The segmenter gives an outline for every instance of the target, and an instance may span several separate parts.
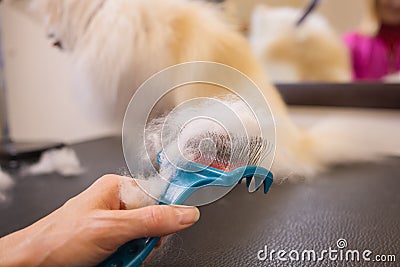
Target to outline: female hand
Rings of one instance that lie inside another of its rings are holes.
[[[182,230],[194,224],[199,218],[199,209],[192,207],[158,205],[130,210],[124,210],[124,206],[119,197],[120,184],[128,179],[135,186],[133,179],[114,175],[106,175],[99,179],[85,191],[65,203],[62,207],[30,226],[0,239],[0,266],[92,266],[98,264],[115,251],[118,247],[131,240],[144,237],[163,236]]]

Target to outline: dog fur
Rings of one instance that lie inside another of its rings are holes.
[[[34,4],[42,13],[46,23],[49,36],[66,52],[70,53],[75,62],[76,80],[82,91],[97,99],[101,109],[115,121],[122,122],[122,115],[131,97],[140,84],[152,75],[165,68],[180,63],[192,61],[211,61],[225,64],[235,68],[247,75],[258,85],[267,100],[274,115],[276,123],[277,148],[273,170],[279,177],[284,178],[291,174],[310,177],[333,163],[375,159],[380,155],[391,152],[392,147],[374,143],[382,134],[369,130],[369,135],[365,136],[365,129],[372,129],[369,125],[365,125],[343,122],[328,122],[306,130],[298,128],[290,119],[285,105],[276,89],[267,79],[263,69],[245,38],[238,32],[230,28],[214,5],[198,1],[180,0],[34,0]]]
[[[296,22],[301,16],[303,10],[292,8],[272,8],[262,5],[256,7],[253,13],[249,39],[253,49],[256,54],[261,60],[263,65],[272,81],[277,82],[299,82],[303,81],[310,82],[349,82],[351,79],[351,69],[350,56],[347,48],[325,18],[318,14],[311,14],[302,25],[295,27]]]
[[[218,12],[213,5],[194,1],[174,0],[155,0],[151,1],[139,0],[118,0],[114,1],[104,0],[78,1],[72,0],[35,0],[36,7],[43,11],[48,34],[57,42],[62,43],[63,50],[72,54],[75,64],[75,69],[77,84],[85,92],[92,90],[92,96],[99,99],[102,107],[107,106],[107,114],[111,114],[110,110],[116,106],[121,108],[123,112],[130,98],[136,89],[148,78],[153,74],[165,68],[179,63],[198,60],[219,62],[233,67],[241,71],[250,77],[258,84],[268,84],[262,88],[266,94],[273,98],[277,109],[285,110],[283,103],[276,91],[265,80],[264,74],[257,61],[252,54],[247,41],[221,21]]]
[[[7,191],[11,189],[14,185],[15,183],[14,181],[9,174],[3,171],[0,166],[0,203],[1,203],[7,200]]]

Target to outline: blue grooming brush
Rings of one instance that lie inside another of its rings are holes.
[[[213,133],[208,133],[206,137],[213,141],[213,148],[217,153],[210,162],[208,158],[213,153],[207,153],[203,148],[202,152],[195,162],[189,162],[185,163],[184,168],[177,168],[174,173],[169,185],[164,194],[161,196],[159,204],[182,204],[195,192],[205,187],[212,186],[232,187],[236,184],[241,182],[245,177],[247,187],[249,187],[254,179],[254,191],[258,190],[264,183],[263,191],[266,195],[273,181],[273,176],[270,171],[262,167],[256,166],[261,159],[272,150],[272,145],[268,142],[259,137],[243,138],[229,138],[230,142],[223,136]],[[160,240],[160,237],[152,237],[133,240],[123,245],[113,254],[97,266],[104,267],[136,267],[140,266]],[[164,160],[162,160],[162,151],[158,155],[158,164],[164,164]],[[196,147],[200,147],[200,142],[196,141],[189,146]],[[202,162],[212,163],[206,166]],[[227,168],[232,169],[232,171],[223,170]]]

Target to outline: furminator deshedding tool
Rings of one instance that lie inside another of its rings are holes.
[[[269,142],[260,137],[230,137],[209,131],[208,133],[188,142],[187,149],[194,149],[199,148],[197,154],[195,153],[194,160],[186,162],[184,168],[178,168],[176,169],[168,187],[165,192],[161,197],[159,204],[182,204],[195,192],[205,187],[212,186],[231,187],[240,182],[245,178],[247,187],[251,187],[256,191],[264,184],[263,190],[266,195],[273,181],[273,176],[271,172],[264,168],[257,166],[264,157],[272,151],[273,145]],[[100,264],[101,267],[135,267],[140,266],[159,241],[159,237],[152,237],[133,240],[123,245],[112,255]],[[158,162],[160,165],[167,164],[162,151],[158,155]],[[199,140],[208,140],[206,143]]]

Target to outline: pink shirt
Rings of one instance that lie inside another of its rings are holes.
[[[353,64],[353,80],[379,80],[388,75],[400,71],[400,43],[396,43],[391,50],[381,36],[364,36],[358,33],[350,33],[344,36],[344,40],[350,50]]]

